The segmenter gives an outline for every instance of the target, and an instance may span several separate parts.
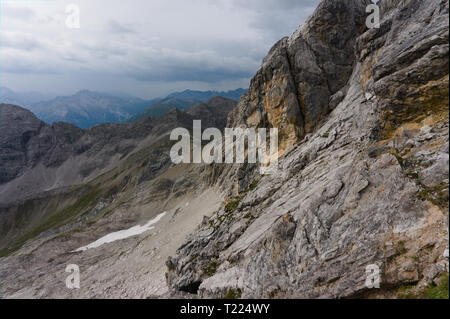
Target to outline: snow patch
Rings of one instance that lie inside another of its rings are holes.
[[[120,240],[139,235],[149,230],[153,229],[155,224],[161,220],[161,218],[165,216],[167,212],[163,212],[151,220],[146,224],[144,226],[140,226],[140,225],[132,227],[128,229],[115,232],[109,234],[88,245],[78,248],[72,252],[77,252],[86,251],[87,249],[96,248],[106,243],[110,243],[115,241]]]

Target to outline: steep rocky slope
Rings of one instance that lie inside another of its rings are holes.
[[[218,298],[227,296],[283,298],[338,298],[364,296],[398,296],[397,289],[404,285],[413,285],[412,293],[419,293],[448,267],[448,2],[440,0],[424,1],[381,1],[381,28],[368,30],[365,26],[365,8],[369,1],[349,0],[324,0],[310,18],[291,37],[280,40],[270,51],[251,83],[249,90],[229,117],[229,124],[254,127],[279,127],[282,150],[278,173],[268,176],[259,176],[252,165],[224,167],[218,181],[230,197],[229,202],[192,234],[167,263],[167,280],[174,294],[184,292]],[[381,289],[367,289],[366,284],[366,266],[376,264],[381,269]],[[241,194],[236,196],[236,183]]]

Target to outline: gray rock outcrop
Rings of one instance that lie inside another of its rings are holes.
[[[264,59],[260,68],[252,79],[249,90],[240,101],[236,113],[232,115],[230,125],[235,126],[242,124],[252,127],[277,127],[282,137],[280,148],[285,149],[293,145],[303,138],[307,133],[311,133],[319,122],[337,104],[336,99],[343,98],[346,84],[352,72],[355,60],[354,45],[357,37],[365,30],[365,8],[370,1],[356,1],[323,1],[312,16],[290,37],[283,38],[275,44]]]
[[[237,108],[229,115],[229,125],[256,127],[279,127],[283,154],[279,159],[279,170],[275,175],[259,176],[250,164],[224,169],[218,183],[230,197],[226,205],[203,224],[167,262],[167,281],[174,295],[181,292],[195,294],[205,298],[221,298],[229,295],[246,298],[340,298],[364,296],[396,296],[397,287],[415,284],[418,290],[446,269],[449,260],[442,256],[448,244],[448,170],[443,169],[448,161],[448,2],[439,0],[425,1],[380,1],[382,15],[381,28],[368,30],[364,25],[366,2],[347,0],[337,1],[325,0],[303,26],[290,37],[280,40],[270,51],[252,82],[248,93],[242,97]],[[381,270],[381,289],[370,289],[366,285],[366,267],[374,265]],[[234,193],[239,184],[239,197]]]

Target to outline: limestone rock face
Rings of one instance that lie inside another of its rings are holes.
[[[231,116],[231,126],[246,125],[252,127],[278,127],[280,136],[281,148],[286,149],[300,140],[307,133],[311,133],[321,119],[336,105],[335,100],[330,106],[330,100],[336,93],[345,91],[345,86],[352,72],[355,59],[354,50],[355,40],[363,30],[365,23],[365,8],[370,1],[360,1],[356,0],[336,1],[322,1],[311,17],[290,37],[283,38],[275,44],[263,61],[262,65],[251,81],[249,90],[240,101],[236,115]]]
[[[448,73],[449,61],[448,54],[449,50],[448,12],[448,3],[444,1],[381,1],[382,21],[380,29],[371,29],[358,39],[357,47],[358,58],[363,67],[363,73],[361,83],[365,91],[372,95],[376,95],[380,101],[380,106],[383,110],[381,137],[389,137],[402,123],[422,120],[432,113],[448,112]]]
[[[312,17],[289,38],[282,39],[272,48],[252,82],[249,90],[229,117],[229,123],[244,126],[274,126],[280,128],[280,144],[287,148],[279,160],[279,171],[272,175],[258,176],[251,165],[243,165],[226,170],[217,182],[230,195],[234,193],[235,183],[239,184],[239,197],[231,197],[227,204],[199,227],[167,262],[167,281],[173,293],[187,292],[208,298],[221,298],[230,293],[246,298],[294,298],[397,297],[395,287],[412,284],[418,292],[448,267],[448,258],[444,257],[448,244],[448,169],[444,169],[448,161],[448,2],[439,0],[421,1],[381,1],[379,3],[382,13],[380,29],[369,29],[363,27],[366,1],[323,1]],[[366,284],[368,266],[379,268],[381,276],[381,289],[370,289]]]

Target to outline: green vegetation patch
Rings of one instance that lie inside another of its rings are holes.
[[[247,190],[249,192],[255,190],[257,188],[259,181],[254,180],[249,186]]]
[[[224,299],[240,299],[242,295],[242,290],[238,288],[236,289],[229,289],[227,293],[223,298]]]
[[[241,195],[232,200],[231,200],[226,204],[224,208],[225,212],[230,212],[234,211],[242,200],[249,192],[254,191],[257,187],[259,183],[259,181],[255,180],[249,185],[249,187],[241,193]]]
[[[219,265],[216,261],[211,261],[208,266],[204,269],[205,274],[209,277],[213,276],[216,272]]]
[[[449,299],[449,277],[448,273],[446,273],[442,275],[440,284],[436,286],[435,285],[431,285],[426,288],[424,292],[420,297],[422,299]]]
[[[51,216],[38,226],[29,232],[24,235],[13,244],[10,246],[1,250],[0,251],[0,257],[7,256],[21,247],[29,240],[36,237],[42,233],[56,227],[63,225],[66,221],[82,212],[88,208],[93,208],[98,201],[98,199],[100,192],[99,190],[91,190],[76,201],[76,203],[65,208],[61,210],[55,214]]]
[[[449,277],[448,273],[443,273],[440,278],[438,286],[434,284],[430,285],[418,292],[414,292],[415,285],[406,285],[399,288],[398,291],[399,298],[404,299],[449,299]]]
[[[422,191],[421,189],[417,195],[419,199],[423,201],[426,200],[443,209],[448,208],[449,202],[449,196],[448,191],[449,185],[443,182],[439,183],[441,184],[431,187],[427,187],[421,184]]]
[[[230,201],[226,204],[224,208],[225,212],[229,212],[228,213],[233,211],[237,208],[239,204],[242,199],[240,196],[235,199]]]

